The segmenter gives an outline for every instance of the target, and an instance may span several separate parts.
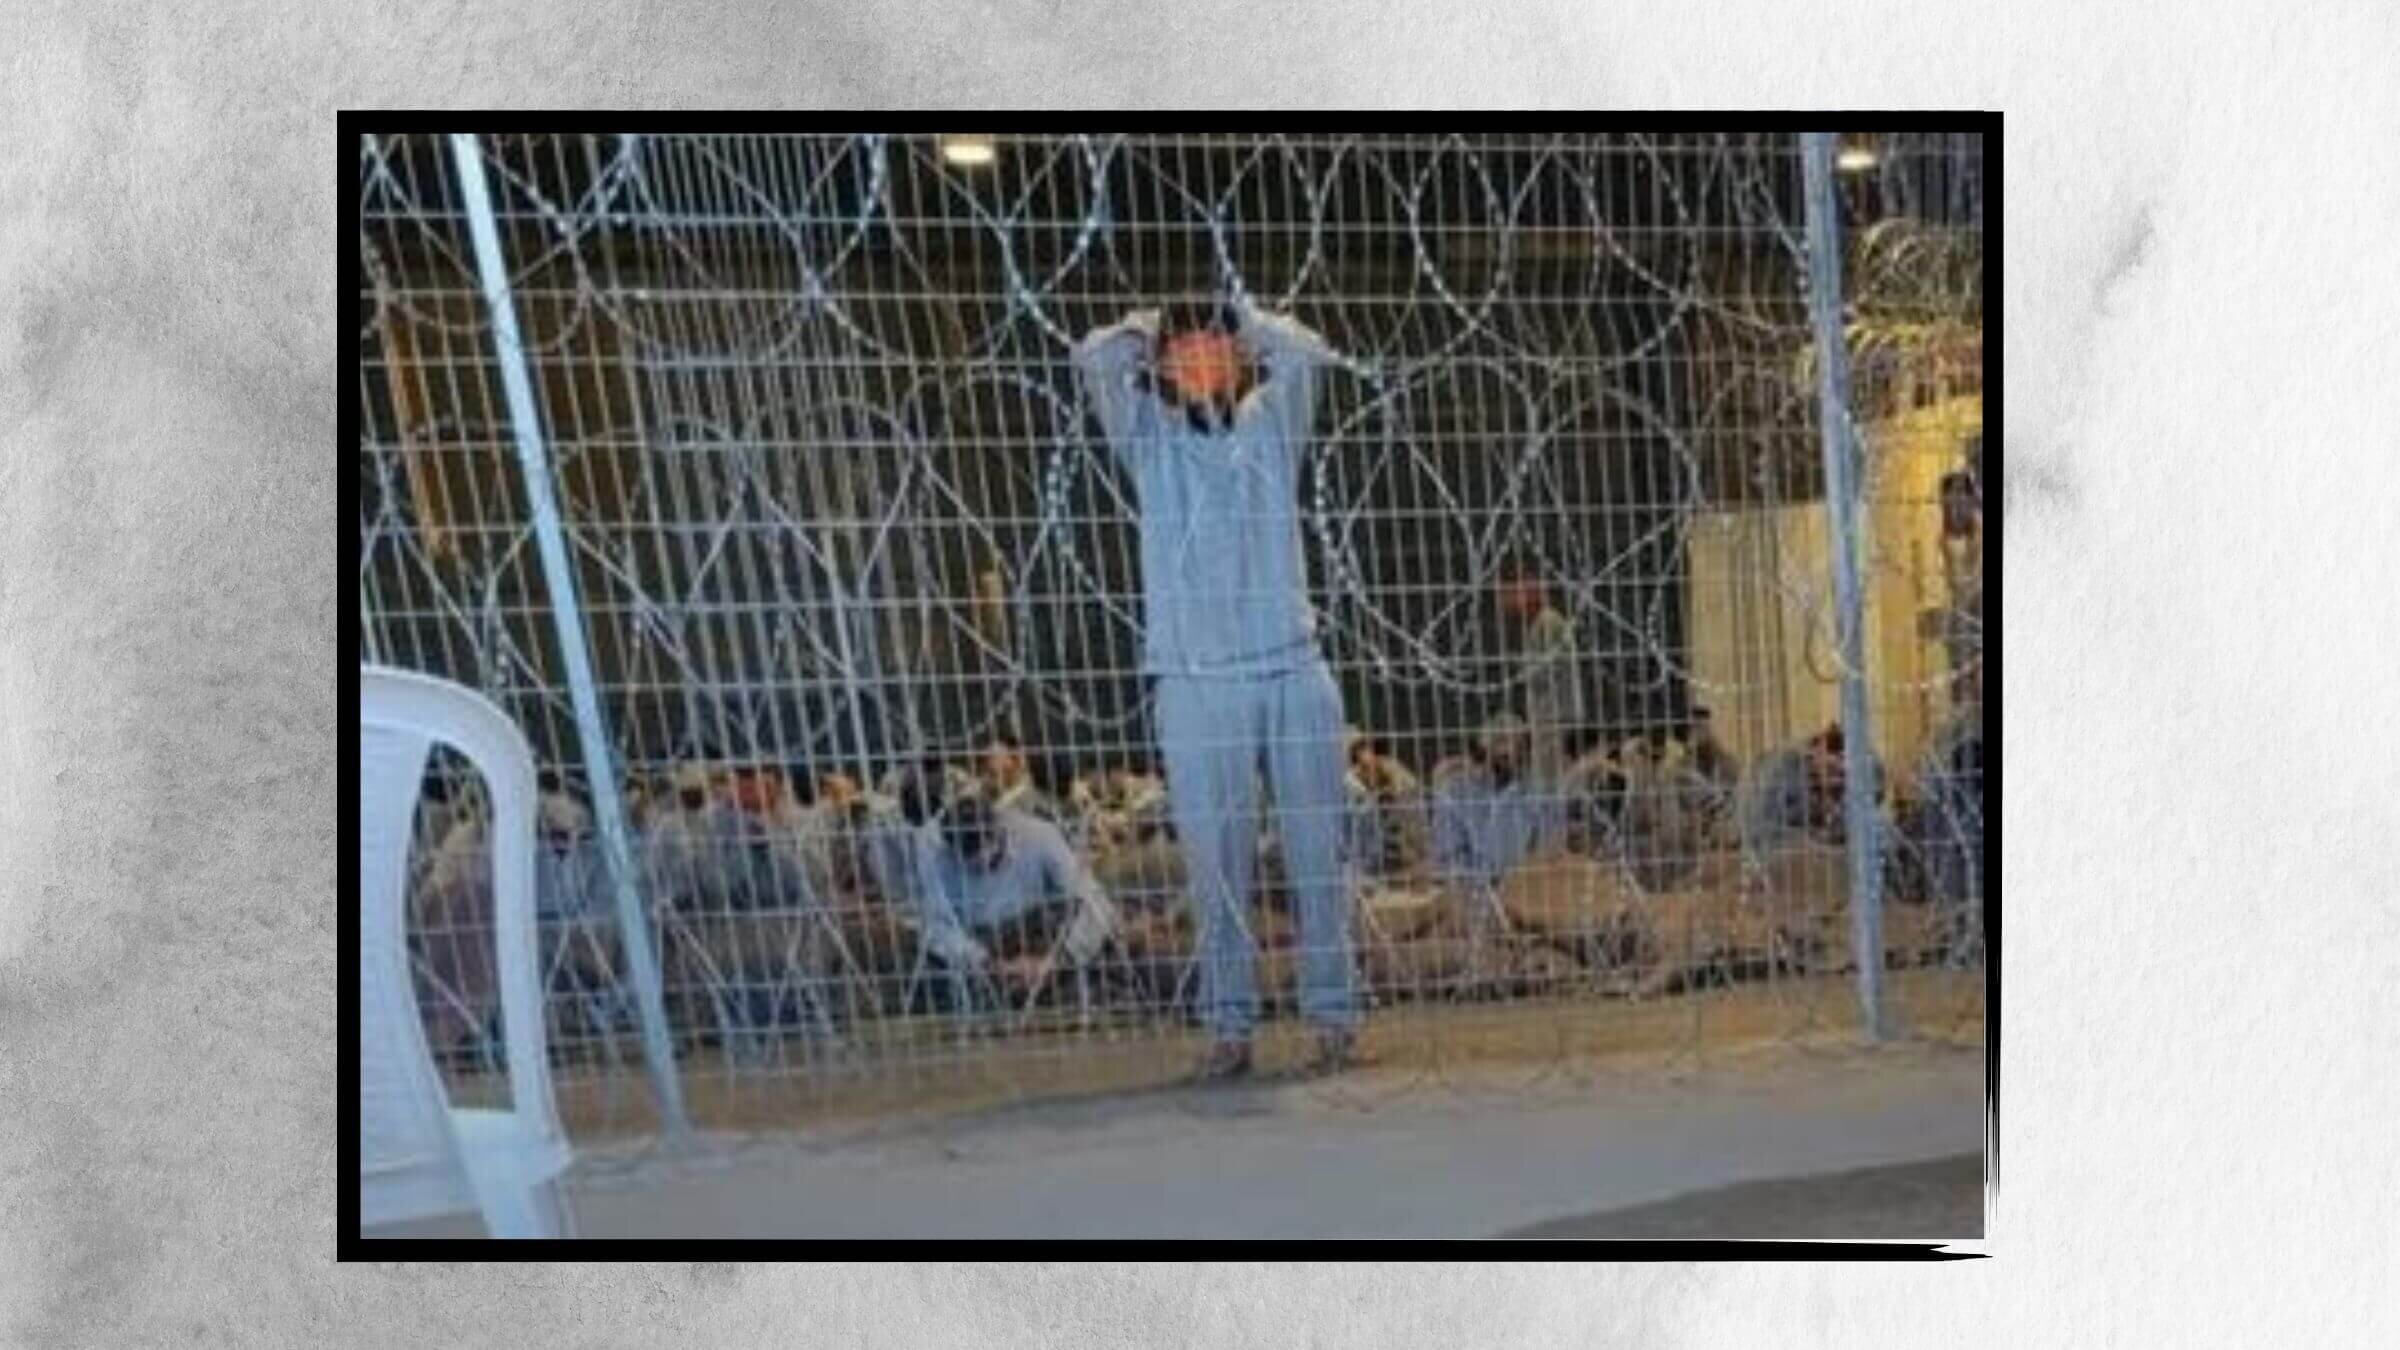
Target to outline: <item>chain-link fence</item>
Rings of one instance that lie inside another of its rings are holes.
[[[547,769],[540,903],[561,1092],[583,1129],[645,1129],[668,1077],[701,1124],[778,1124],[823,1114],[1161,1082],[1246,1039],[1266,1066],[1367,1055],[1421,1076],[1467,1060],[1543,1072],[1590,1057],[1857,1029],[1865,997],[1896,1031],[1975,1035],[1980,1019],[1980,140],[1967,136],[1828,140],[1815,221],[1801,141],[1787,136],[370,136],[361,143],[361,655],[479,687],[521,723]],[[463,1087],[493,1068],[495,999],[477,787],[444,767],[428,780],[410,915],[430,1038]],[[1841,245],[1842,304],[1812,315],[1811,228]]]

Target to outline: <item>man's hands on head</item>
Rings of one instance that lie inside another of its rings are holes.
[[[1194,401],[1228,397],[1237,389],[1249,355],[1232,336],[1209,329],[1174,334],[1162,344],[1158,357],[1160,375],[1185,399]]]

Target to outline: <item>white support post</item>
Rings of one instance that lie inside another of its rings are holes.
[[[1835,134],[1805,132],[1800,136],[1804,170],[1810,306],[1814,329],[1821,404],[1822,444],[1842,684],[1841,701],[1845,748],[1845,819],[1849,869],[1852,942],[1864,1028],[1869,1041],[1882,1041],[1889,1033],[1882,981],[1883,960],[1880,834],[1869,710],[1864,677],[1859,448],[1849,404],[1849,376],[1843,314],[1840,223],[1834,189]]]
[[[647,1062],[667,1139],[682,1143],[690,1131],[667,1024],[660,973],[633,868],[634,860],[582,622],[577,588],[551,477],[543,426],[522,342],[506,263],[500,246],[482,156],[474,134],[452,134],[450,140],[494,337],[494,346],[575,713],[596,822],[615,887],[617,920],[635,988]]]

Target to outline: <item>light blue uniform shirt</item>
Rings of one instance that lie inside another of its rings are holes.
[[[1522,776],[1504,788],[1497,785],[1486,768],[1471,765],[1448,766],[1437,772],[1434,790],[1435,856],[1441,869],[1453,877],[1487,885],[1496,884],[1507,871],[1530,856],[1556,809],[1556,797],[1539,792]]]
[[[1296,668],[1315,658],[1315,618],[1306,598],[1306,574],[1298,499],[1300,471],[1314,416],[1313,363],[1331,358],[1319,337],[1295,321],[1245,307],[1239,338],[1262,358],[1267,378],[1240,402],[1228,431],[1196,430],[1183,412],[1139,384],[1155,343],[1158,315],[1148,310],[1090,334],[1074,354],[1108,442],[1138,494],[1145,633],[1144,674],[1169,676],[1270,674]]]
[[[1105,895],[1056,827],[1017,811],[1001,807],[992,813],[1006,843],[1001,858],[990,867],[977,866],[946,845],[936,824],[929,823],[915,830],[919,901],[928,948],[955,967],[979,966],[988,954],[969,929],[989,929],[1051,902],[1072,902],[1078,907],[1077,924],[1069,930],[1071,947],[1087,932],[1093,941],[1113,927],[1113,911]],[[1069,955],[1082,960],[1091,953],[1077,950]]]
[[[1765,852],[1799,842],[1810,834],[1812,827],[1809,811],[1811,786],[1806,747],[1790,747],[1759,757],[1749,768],[1739,793],[1738,822],[1743,849],[1754,859]],[[1881,760],[1869,757],[1872,794],[1880,798],[1882,779]]]

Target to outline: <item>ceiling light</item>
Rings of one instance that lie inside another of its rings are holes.
[[[1836,166],[1839,171],[1854,173],[1864,172],[1875,168],[1880,160],[1872,149],[1856,145],[1842,148],[1837,155]]]
[[[951,164],[966,167],[978,167],[992,164],[996,158],[996,145],[993,137],[986,135],[947,135],[940,138],[940,148],[944,159]]]

